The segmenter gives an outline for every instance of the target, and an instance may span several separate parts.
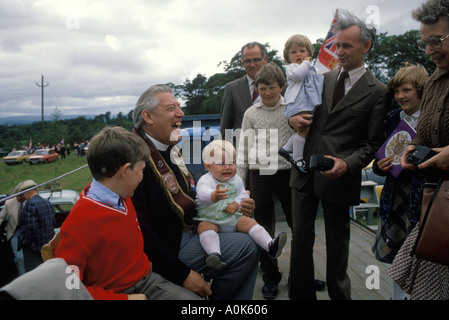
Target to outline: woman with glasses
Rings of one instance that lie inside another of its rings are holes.
[[[437,68],[426,84],[421,102],[421,111],[417,128],[417,136],[411,145],[407,147],[401,160],[402,169],[416,170],[415,166],[406,162],[408,154],[413,151],[416,145],[423,145],[431,148],[438,153],[418,168],[422,169],[430,165],[439,170],[439,178],[449,171],[449,0],[428,0],[412,13],[413,18],[421,23],[420,31],[422,40],[418,41],[418,46],[434,62]],[[416,241],[419,228],[419,222],[404,243],[397,255],[389,272],[392,277],[413,300],[449,300],[449,269],[447,265],[441,265],[428,261],[418,259],[410,253]],[[433,179],[427,173],[423,172],[427,181]],[[445,253],[449,255],[449,248],[442,247]]]

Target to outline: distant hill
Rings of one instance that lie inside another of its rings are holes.
[[[18,116],[14,117],[10,117],[0,118],[0,125],[17,125],[30,124],[36,122],[40,122],[41,120],[41,116]],[[74,115],[66,116],[62,115],[59,119],[61,120],[65,120],[72,119],[80,117],[84,117],[88,119],[92,119],[95,115]],[[51,118],[49,114],[48,116],[44,116],[44,121],[51,121]]]

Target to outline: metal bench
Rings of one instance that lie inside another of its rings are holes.
[[[377,209],[379,206],[379,198],[378,187],[380,187],[376,182],[372,181],[362,181],[360,198],[362,202],[357,206],[353,206],[351,212],[352,218],[355,219],[357,218],[357,215],[365,215],[367,224],[368,225],[372,224],[374,209]]]

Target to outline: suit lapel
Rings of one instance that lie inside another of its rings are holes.
[[[356,83],[351,89],[334,108],[330,112],[330,114],[338,112],[356,103],[364,98],[371,93],[370,92],[369,71],[367,71]],[[333,92],[335,85],[332,88],[332,94],[330,98],[331,102],[330,103],[330,108],[332,108],[332,102]],[[328,107],[329,109],[329,104]]]
[[[248,105],[248,107],[252,105],[252,101],[250,93],[249,85],[248,84],[247,78],[245,75],[244,77],[240,79],[240,83],[237,88],[240,96],[242,100],[245,105]]]
[[[328,74],[328,77],[329,75],[328,85],[324,87],[325,93],[324,91],[324,96],[326,100],[326,104],[328,113],[330,114],[332,110],[333,101],[333,97],[339,71],[333,71]]]

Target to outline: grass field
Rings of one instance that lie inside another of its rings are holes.
[[[57,161],[47,164],[36,164],[30,165],[30,163],[13,165],[6,165],[4,162],[0,163],[0,194],[6,194],[20,182],[29,179],[34,180],[38,185],[61,176],[67,173],[82,167],[87,164],[86,157],[78,158],[74,154],[65,159],[61,159]],[[59,180],[59,181],[64,189],[70,189],[81,192],[85,185],[93,180],[89,168],[86,167]]]

